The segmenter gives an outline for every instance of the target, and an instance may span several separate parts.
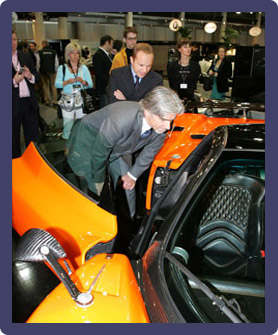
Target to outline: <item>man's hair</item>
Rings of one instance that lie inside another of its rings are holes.
[[[115,50],[120,51],[122,49],[123,43],[121,40],[114,40],[113,43],[113,49],[117,49]]]
[[[47,40],[43,40],[42,43],[42,45],[47,46],[49,46],[49,42]]]
[[[32,43],[36,48],[37,45],[35,41],[29,41],[28,45],[29,43],[29,47]]]
[[[126,38],[128,33],[133,33],[137,35],[138,35],[138,33],[136,29],[137,28],[131,27],[126,27],[123,33],[123,37]]]
[[[147,110],[151,113],[159,116],[163,116],[170,113],[175,114],[182,114],[184,111],[184,105],[180,98],[178,97],[177,93],[170,89],[163,86],[157,86],[146,94],[144,98],[140,100],[139,104],[142,112],[143,110]]]
[[[65,62],[68,62],[69,60],[69,55],[72,51],[77,50],[78,50],[80,57],[81,59],[81,48],[79,44],[75,43],[70,43],[66,46],[65,51]],[[80,62],[80,59],[79,60]]]
[[[100,46],[103,46],[108,40],[109,44],[113,39],[110,35],[106,35],[102,37],[101,36],[100,42]]]
[[[135,59],[138,52],[141,51],[147,54],[154,54],[153,49],[151,45],[147,43],[137,43],[133,49],[132,55],[133,59]]]

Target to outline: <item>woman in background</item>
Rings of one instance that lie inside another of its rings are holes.
[[[226,48],[222,46],[220,46],[218,50],[218,55],[217,59],[213,62],[209,70],[209,74],[214,76],[213,77],[213,85],[211,94],[211,98],[214,99],[221,100],[225,100],[225,93],[229,91],[229,85],[228,80],[232,75],[232,67],[231,62],[226,59]]]
[[[191,46],[189,40],[185,38],[180,38],[176,46],[179,56],[177,61],[169,62],[167,69],[169,84],[170,88],[177,92],[180,98],[186,102],[188,100],[194,100],[194,90],[196,89],[198,80],[200,75],[200,67],[198,63],[191,60]]]
[[[56,78],[55,83],[56,88],[60,88],[65,94],[73,95],[73,92],[78,91],[80,92],[81,89],[87,89],[93,87],[92,79],[89,71],[86,65],[80,65],[81,54],[81,50],[80,46],[76,43],[69,43],[65,49],[65,60],[66,64],[59,66]],[[85,115],[83,111],[83,107],[79,105],[74,107],[73,109],[69,111],[61,107],[63,119],[63,131],[62,138],[67,139],[69,138],[75,119],[81,118]]]

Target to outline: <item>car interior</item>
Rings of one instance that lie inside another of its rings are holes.
[[[176,230],[171,238],[170,250],[180,249],[178,256],[187,267],[213,290],[217,294],[223,294],[229,300],[236,299],[236,304],[251,322],[264,322],[264,299],[265,255],[264,232],[265,171],[263,155],[257,154],[252,157],[222,161],[212,175],[208,176],[204,186],[189,206],[181,218]],[[217,306],[213,306],[210,300],[193,281],[189,279],[171,264],[168,263],[166,279],[173,298],[180,311],[188,317],[190,310],[184,306],[194,306],[195,315],[192,315],[192,322],[197,319],[206,322],[231,322],[220,312],[216,313]]]

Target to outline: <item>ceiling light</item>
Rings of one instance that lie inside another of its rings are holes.
[[[236,12],[236,14],[241,14],[241,12]]]
[[[208,33],[214,33],[216,31],[217,27],[217,25],[213,22],[208,22],[204,27],[205,32]]]
[[[169,25],[169,28],[173,31],[178,31],[181,26],[182,28],[182,22],[178,19],[175,19],[171,20],[171,21]]]
[[[255,27],[251,27],[249,30],[249,34],[254,37],[257,36],[259,36],[261,33],[261,28],[257,26],[253,26]]]

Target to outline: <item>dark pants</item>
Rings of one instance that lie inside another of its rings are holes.
[[[22,124],[23,130],[26,148],[31,141],[37,142],[39,133],[38,128],[38,110],[34,110],[31,102],[31,98],[19,98],[19,108],[14,110],[13,109],[12,126],[12,158],[16,158],[21,156],[20,130]]]
[[[103,94],[99,95],[99,109],[103,108],[104,107],[108,104],[108,96],[106,94]]]

